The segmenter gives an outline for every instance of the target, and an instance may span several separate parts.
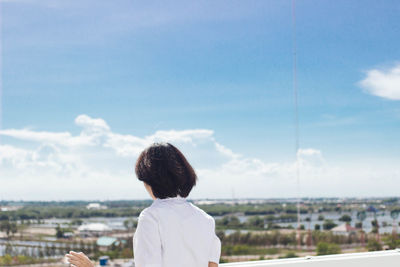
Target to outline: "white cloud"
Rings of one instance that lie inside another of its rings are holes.
[[[200,180],[190,196],[194,198],[215,198],[244,197],[297,197],[296,184],[296,161],[278,162],[267,162],[257,158],[247,157],[235,152],[216,141],[212,130],[200,129],[158,131],[151,135],[142,137],[115,133],[103,119],[80,115],[75,120],[76,125],[82,129],[78,136],[67,132],[36,131],[25,129],[8,129],[0,131],[0,135],[5,135],[25,142],[0,145],[0,199],[135,199],[148,197],[141,183],[134,176],[134,163],[139,153],[152,142],[170,142],[177,146],[185,154],[196,169]],[[298,151],[298,165],[300,169],[301,194],[305,196],[339,196],[359,194],[371,194],[380,187],[378,192],[388,194],[395,192],[395,186],[385,187],[385,184],[397,184],[400,179],[400,169],[394,164],[381,167],[377,164],[356,164],[337,166],[327,163],[320,150],[313,148],[303,148]],[[377,183],[381,176],[386,178],[386,183]]]
[[[215,143],[215,147],[217,151],[224,155],[233,159],[235,159],[241,156],[242,155],[238,154],[235,153],[231,150],[220,144],[216,142]]]
[[[320,150],[309,148],[307,149],[299,149],[298,152],[298,159],[300,166],[304,169],[310,169],[310,168],[314,169],[319,168],[323,168],[325,165],[325,161]]]
[[[95,119],[83,114],[84,115],[80,115],[75,119],[75,123],[79,126],[80,126],[86,130],[90,131],[91,132],[97,132],[101,133],[103,132],[107,132],[111,129],[110,128],[106,122],[102,119],[101,118],[97,118]]]
[[[173,130],[167,131],[158,131],[153,135],[146,138],[148,140],[152,142],[159,142],[157,141],[164,142],[182,142],[194,144],[199,140],[211,138],[214,133],[210,130],[202,129],[197,129],[193,130],[187,130],[177,131]]]
[[[9,129],[7,130],[0,130],[0,134],[5,136],[9,136],[17,139],[34,141],[37,142],[41,142],[58,143],[60,144],[64,143],[66,145],[71,143],[69,142],[72,138],[71,134],[67,132],[56,133],[41,131],[43,132],[38,132],[27,129],[23,129],[19,130],[15,129]]]
[[[92,197],[104,190],[104,195],[113,198],[131,198],[146,197],[145,191],[139,190],[140,194],[131,195],[131,191],[136,189],[131,188],[132,183],[141,188],[140,183],[136,181],[133,170],[135,159],[142,150],[152,143],[157,142],[170,142],[176,145],[184,151],[197,151],[195,158],[201,154],[204,156],[204,147],[211,143],[214,147],[213,130],[201,129],[158,131],[151,135],[143,137],[121,134],[112,132],[108,124],[101,118],[92,118],[86,115],[79,115],[75,120],[75,124],[82,129],[78,135],[73,135],[69,132],[60,132],[38,131],[27,129],[6,129],[0,131],[1,135],[25,141],[19,145],[12,145],[8,144],[0,146],[0,183],[7,186],[0,186],[0,198],[49,198],[54,195],[50,192],[60,190],[51,186],[57,184],[65,189],[67,193],[57,196],[62,199],[85,198]],[[22,197],[20,193],[24,191],[18,189],[22,184],[32,190],[30,194]],[[31,144],[27,147],[22,145],[27,141]],[[114,184],[117,179],[121,182],[118,186]],[[110,184],[114,185],[114,191],[110,190]],[[84,193],[83,187],[89,192],[97,193]],[[80,189],[76,190],[76,183]],[[211,153],[218,154],[215,150]]]
[[[20,149],[9,145],[0,145],[0,162],[2,166],[7,165],[17,166],[24,162],[28,159],[33,157],[33,156],[32,152],[30,152],[24,149]]]
[[[367,93],[384,98],[394,100],[400,100],[400,62],[393,67],[389,69],[372,69],[368,71],[366,78],[359,82],[360,85]]]

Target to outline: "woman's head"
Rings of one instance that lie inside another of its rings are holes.
[[[164,198],[180,196],[183,197],[187,197],[195,184],[197,179],[195,172],[182,153],[174,146],[168,143],[155,143],[143,151],[140,155],[136,163],[135,171],[138,179],[150,186],[153,194],[157,198],[164,199]]]

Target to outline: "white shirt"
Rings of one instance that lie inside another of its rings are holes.
[[[221,248],[221,243],[215,232],[215,222],[213,218],[205,212],[188,201],[184,198],[178,197],[162,199],[155,199],[150,207],[144,209],[139,216],[137,228],[133,238],[133,246],[135,267],[208,267],[208,261],[219,263]]]

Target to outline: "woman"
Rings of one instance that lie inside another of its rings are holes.
[[[136,163],[135,171],[138,179],[143,182],[146,189],[153,200],[152,205],[142,211],[138,219],[138,225],[133,239],[134,261],[136,267],[218,267],[221,249],[220,239],[215,234],[215,220],[202,210],[186,200],[193,187],[196,183],[197,177],[193,169],[184,156],[176,147],[168,143],[156,143],[144,150],[140,155]],[[92,267],[93,265],[89,258],[84,254],[71,251],[67,256],[70,263],[78,267]]]

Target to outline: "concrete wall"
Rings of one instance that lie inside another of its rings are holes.
[[[221,267],[293,267],[400,267],[400,249],[394,250],[373,252],[355,253],[321,256],[317,256],[297,258],[287,259],[271,260],[255,261],[232,263],[220,264]]]

